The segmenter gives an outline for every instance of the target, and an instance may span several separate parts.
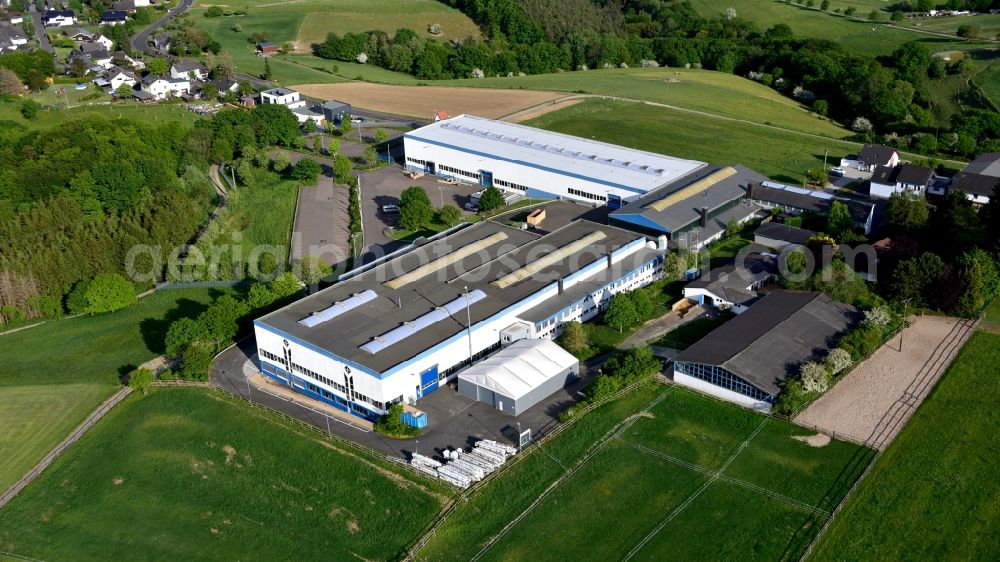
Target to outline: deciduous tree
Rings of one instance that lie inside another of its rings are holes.
[[[97,313],[112,312],[133,304],[136,300],[135,290],[132,283],[119,274],[115,273],[107,273],[96,276],[90,283],[86,291],[87,313]]]
[[[604,314],[604,323],[610,327],[617,329],[621,332],[626,328],[632,326],[637,323],[639,318],[632,301],[626,294],[617,294],[611,298]]]
[[[433,209],[426,193],[422,187],[416,186],[408,188],[402,192],[400,199],[400,205],[399,222],[401,227],[407,230],[415,231],[420,229],[432,219],[433,215]]]
[[[486,213],[499,208],[505,204],[503,193],[502,191],[495,187],[488,187],[483,193],[479,201],[479,208]]]

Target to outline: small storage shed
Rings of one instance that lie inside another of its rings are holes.
[[[515,342],[472,366],[458,375],[458,390],[461,395],[489,404],[508,414],[516,416],[543,400],[576,378],[579,372],[579,363],[577,359],[550,339],[522,339]]]

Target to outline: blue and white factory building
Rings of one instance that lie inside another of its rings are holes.
[[[671,157],[511,123],[466,115],[460,115],[404,134],[405,166],[409,169],[486,187],[492,186],[529,197],[566,199],[597,206],[619,207],[706,166],[705,163]]]
[[[519,339],[555,338],[565,321],[586,321],[599,314],[613,294],[649,284],[661,275],[664,248],[644,235],[580,219],[543,236],[490,221],[474,224],[387,260],[370,269],[254,321],[261,372],[313,398],[370,420],[379,416],[394,402],[413,404],[457,375],[467,365]]]

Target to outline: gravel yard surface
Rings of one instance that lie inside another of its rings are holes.
[[[974,322],[954,318],[922,316],[915,319],[911,325],[884,345],[795,418],[795,422],[835,436],[865,443],[880,450],[888,446],[923,400],[974,330]]]

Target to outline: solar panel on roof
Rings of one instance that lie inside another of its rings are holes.
[[[358,348],[371,354],[377,353],[409,337],[434,324],[456,314],[468,305],[469,306],[486,298],[486,294],[482,291],[477,289],[459,297],[440,307],[379,336],[375,337],[369,342]]]
[[[330,307],[314,313],[307,317],[299,320],[298,323],[310,328],[322,323],[351,310],[376,298],[377,294],[371,290],[367,290],[335,303]]]

